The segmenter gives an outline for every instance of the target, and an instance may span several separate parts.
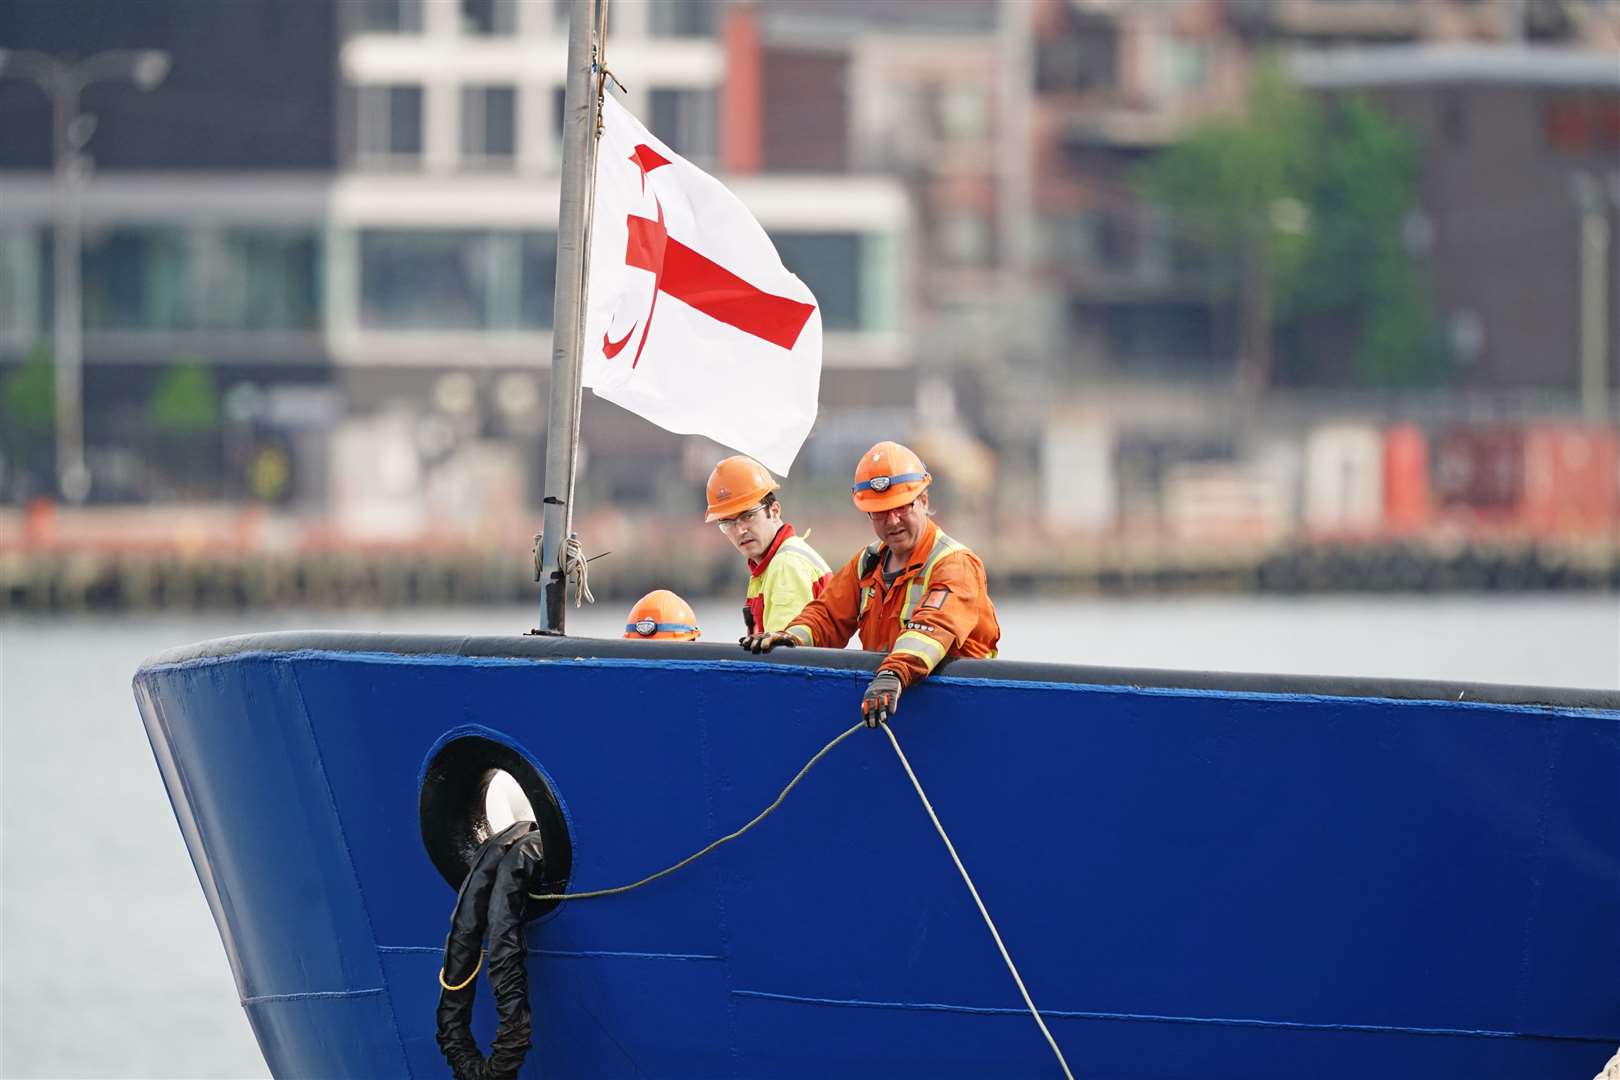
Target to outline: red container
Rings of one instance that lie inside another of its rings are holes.
[[[1430,522],[1432,501],[1429,478],[1429,451],[1427,435],[1414,424],[1393,426],[1384,433],[1383,457],[1384,491],[1384,528],[1392,533],[1410,533],[1420,531]]]
[[[1449,517],[1486,524],[1505,525],[1517,523],[1521,512],[1524,490],[1524,439],[1522,429],[1507,427],[1453,429],[1437,439],[1433,476],[1436,501]]]
[[[1582,535],[1609,532],[1620,526],[1620,432],[1608,427],[1577,425],[1544,425],[1527,430],[1524,443],[1524,522],[1539,534]]]

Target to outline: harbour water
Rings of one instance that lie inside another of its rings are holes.
[[[0,1076],[262,1076],[266,1073],[235,995],[226,959],[170,810],[131,696],[129,680],[142,658],[172,646],[228,634],[318,626],[403,633],[513,634],[534,625],[531,608],[298,614],[289,612],[113,618],[10,619],[0,624],[0,1001]],[[1620,689],[1620,598],[1612,594],[1506,596],[1249,598],[1012,600],[1001,605],[1003,657],[1126,666],[1404,677]],[[709,639],[734,637],[740,624],[736,601],[725,597],[695,604]],[[570,631],[587,636],[615,635],[623,626],[621,611],[605,606],[570,614]]]

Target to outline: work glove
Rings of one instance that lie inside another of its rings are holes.
[[[796,647],[799,643],[798,639],[785,631],[754,633],[746,635],[739,639],[739,644],[742,648],[755,654],[767,653],[777,646]]]
[[[901,682],[896,672],[886,670],[878,672],[869,685],[862,699],[861,710],[867,727],[874,728],[897,712],[902,689]]]

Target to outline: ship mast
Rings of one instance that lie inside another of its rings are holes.
[[[565,601],[580,417],[582,347],[588,262],[589,222],[598,122],[597,63],[599,12],[607,0],[571,0],[566,77],[549,413],[547,422],[542,534],[536,560],[543,586],[537,632],[552,635],[564,635]]]

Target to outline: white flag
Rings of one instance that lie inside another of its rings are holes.
[[[673,432],[703,435],[755,458],[777,474],[786,475],[816,416],[822,348],[821,312],[809,287],[784,267],[769,237],[743,204],[719,182],[670,150],[609,94],[604,101],[592,226],[582,379],[597,394]]]

